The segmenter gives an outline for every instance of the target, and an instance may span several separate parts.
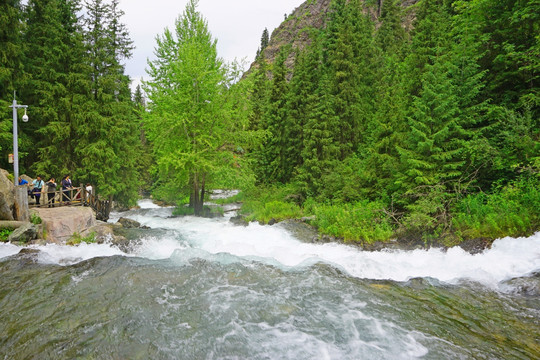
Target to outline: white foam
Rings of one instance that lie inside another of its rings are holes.
[[[208,256],[212,260],[228,259],[227,263],[235,259],[254,260],[286,269],[304,268],[319,262],[329,263],[354,277],[372,279],[388,279],[402,282],[415,277],[429,277],[450,283],[468,279],[493,287],[502,281],[515,277],[525,276],[540,269],[540,232],[528,238],[506,238],[495,241],[491,249],[474,256],[457,247],[444,251],[436,249],[408,251],[388,251],[370,252],[362,251],[355,247],[332,243],[326,244],[303,243],[281,226],[262,226],[253,222],[246,227],[235,226],[226,219],[206,219],[194,217],[169,217],[173,209],[154,207],[147,202],[140,201],[146,209],[128,212],[126,216],[153,228],[169,229],[160,238],[149,237],[128,256],[137,256],[155,260],[172,258],[183,259],[215,254],[228,255],[219,257]],[[34,246],[41,251],[39,261],[62,264],[69,264],[99,256],[128,255],[108,244],[82,244],[74,247],[56,245]],[[0,244],[0,258],[16,254],[21,248],[11,244]]]
[[[40,263],[50,264],[69,265],[74,264],[97,257],[107,257],[120,255],[123,256],[130,256],[117,248],[109,244],[92,244],[82,243],[76,246],[71,246],[55,244],[39,245],[32,245],[28,248],[38,250],[37,259]],[[0,244],[0,258],[17,254],[23,247],[18,246],[11,244]]]
[[[155,209],[160,208],[160,206],[156,204],[150,199],[142,199],[138,201],[138,206],[142,209]]]
[[[474,280],[493,287],[501,281],[514,277],[523,276],[540,269],[540,232],[528,238],[507,238],[496,240],[491,249],[479,254],[473,255],[459,248],[454,248],[444,251],[438,249],[407,251],[388,251],[372,252],[362,251],[354,247],[334,243],[324,244],[314,244],[304,243],[298,240],[286,230],[279,227],[263,226],[253,223],[246,227],[237,227],[225,222],[209,221],[205,219],[192,218],[180,225],[188,238],[194,241],[193,245],[210,253],[227,253],[246,258],[266,259],[268,263],[274,265],[276,261],[285,267],[296,267],[320,261],[331,264],[353,276],[361,278],[403,281],[416,277],[431,277],[446,282],[455,283],[463,279]]]

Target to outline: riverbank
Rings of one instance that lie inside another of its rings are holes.
[[[452,206],[427,209],[406,209],[398,210],[381,201],[358,201],[354,203],[318,203],[313,199],[303,199],[299,196],[291,193],[291,189],[286,187],[261,188],[221,201],[221,203],[232,202],[242,202],[242,207],[239,212],[243,222],[257,221],[264,225],[289,220],[302,221],[317,229],[319,241],[332,241],[355,245],[367,250],[379,250],[385,248],[398,248],[404,250],[422,248],[447,248],[459,246],[470,252],[475,253],[490,247],[494,240],[506,237],[525,237],[533,235],[540,230],[540,191],[536,185],[537,181],[511,183],[490,194],[481,193],[467,196],[453,202]]]

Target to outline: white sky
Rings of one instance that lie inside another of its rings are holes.
[[[267,28],[270,34],[284,19],[284,14],[289,14],[306,0],[199,0],[198,10],[207,21],[210,30],[214,38],[218,40],[218,55],[229,62],[235,59],[241,60],[245,57],[248,64],[253,61],[258,48],[263,30]],[[126,72],[134,81],[133,88],[139,83],[141,77],[146,78],[147,58],[154,59],[155,35],[162,35],[165,28],[174,29],[175,20],[184,12],[187,0],[121,0],[120,5],[125,14],[121,21],[127,25],[135,47],[132,58],[126,61]]]

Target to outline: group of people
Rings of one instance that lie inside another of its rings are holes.
[[[36,205],[40,205],[41,195],[44,190],[46,185],[47,199],[48,207],[55,207],[55,197],[58,185],[55,179],[51,177],[46,183],[42,180],[41,176],[37,176],[35,180],[33,180],[31,184],[26,180],[20,177],[18,179],[18,184],[29,186],[28,193],[35,200]],[[72,200],[70,194],[70,190],[73,190],[72,182],[69,175],[65,175],[62,179],[60,183],[62,190],[62,201],[68,206]],[[85,189],[87,193],[92,194],[92,185],[87,184]]]

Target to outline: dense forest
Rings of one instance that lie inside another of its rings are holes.
[[[134,204],[140,188],[141,170],[149,167],[141,139],[141,121],[136,102],[132,100],[129,77],[124,73],[123,61],[131,56],[133,45],[126,28],[120,21],[123,13],[118,7],[119,1],[88,0],[84,2],[64,0],[29,0],[24,8],[19,0],[3,0],[0,6],[0,105],[5,111],[1,119],[0,168],[12,169],[6,154],[12,152],[12,121],[9,107],[15,94],[19,102],[28,105],[29,122],[19,127],[21,172],[31,176],[54,177],[58,179],[69,173],[77,184],[89,182],[95,185],[102,196],[113,195],[120,203]]]
[[[276,59],[266,59],[264,50],[271,40],[265,28],[256,60],[249,73],[243,76],[239,64],[226,64],[217,54],[216,43],[194,1],[190,1],[172,29],[157,37],[156,59],[148,63],[149,80],[132,95],[122,61],[130,57],[133,47],[116,1],[30,0],[24,8],[18,0],[5,0],[0,8],[0,104],[7,110],[1,120],[0,167],[8,169],[7,156],[11,148],[11,119],[8,112],[14,89],[23,103],[29,105],[31,121],[21,128],[21,154],[23,171],[50,177],[71,173],[76,180],[95,184],[99,193],[131,206],[141,191],[151,191],[156,198],[189,204],[195,214],[202,214],[206,193],[215,188],[240,188],[246,220],[268,221],[311,216],[321,232],[351,241],[368,242],[421,235],[425,243],[437,239],[449,244],[465,239],[528,235],[540,227],[540,97],[538,84],[540,71],[540,2],[536,0],[421,0],[405,7],[400,0],[332,0],[323,26],[300,29],[310,38],[307,46],[281,45]],[[405,18],[415,20],[405,27]],[[293,54],[294,65],[287,64]]]
[[[538,84],[540,72],[540,1],[473,1],[423,0],[407,7],[400,1],[388,0],[381,2],[333,0],[330,5],[324,29],[307,28],[312,43],[304,49],[283,46],[271,65],[263,56],[267,39],[263,32],[257,64],[251,76],[253,84],[251,126],[267,132],[264,143],[252,152],[258,182],[268,186],[282,184],[281,191],[269,191],[280,196],[262,201],[269,213],[294,213],[300,211],[317,214],[316,224],[329,234],[352,240],[385,240],[394,236],[423,233],[426,241],[442,237],[452,241],[468,238],[527,234],[539,228],[540,96]],[[293,70],[285,65],[291,51],[296,54]],[[412,31],[406,31],[404,24],[413,13]]]

